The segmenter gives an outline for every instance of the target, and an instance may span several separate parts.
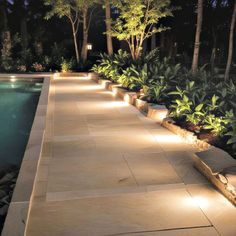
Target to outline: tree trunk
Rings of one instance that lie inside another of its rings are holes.
[[[203,10],[203,0],[198,0],[197,17],[197,23],[195,39],[194,49],[192,65],[192,72],[195,74],[198,68],[199,55],[200,43],[200,39],[202,26]]]
[[[161,57],[164,57],[165,55],[165,32],[163,32],[165,31],[161,32],[160,37],[160,53]]]
[[[235,0],[233,13],[232,16],[231,24],[230,29],[229,43],[228,56],[226,69],[225,74],[225,80],[226,82],[229,78],[230,72],[230,68],[232,63],[233,49],[233,45],[234,31],[236,15],[236,0]]]
[[[156,34],[153,34],[151,38],[151,50],[154,50],[156,47]]]
[[[75,50],[76,56],[76,60],[78,65],[80,60],[79,54],[79,50],[78,47],[77,38],[75,26],[72,24],[73,37]]]
[[[110,0],[105,0],[106,16],[106,30],[107,48],[108,54],[109,56],[113,55],[113,46],[112,37],[109,32],[111,31],[111,15]]]
[[[217,32],[216,34],[215,30],[213,30],[213,44],[211,56],[210,62],[211,66],[211,71],[213,74],[214,70],[215,64],[216,55],[217,39]]]
[[[21,21],[21,41],[22,51],[25,52],[27,50],[28,46],[28,37],[27,26],[26,17],[23,17]]]
[[[88,9],[86,8],[84,8],[83,15],[83,40],[82,47],[81,58],[83,62],[87,60],[88,48],[87,50],[88,38],[88,24],[87,19]]]

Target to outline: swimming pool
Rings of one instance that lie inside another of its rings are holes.
[[[0,82],[0,169],[5,168],[9,166],[20,166],[23,157],[30,133],[38,103],[42,87],[43,79],[1,79]]]

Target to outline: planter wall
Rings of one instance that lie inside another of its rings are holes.
[[[180,136],[188,143],[192,145],[200,150],[206,150],[210,148],[211,146],[210,144],[202,140],[199,140],[195,134],[191,132],[176,125],[173,120],[169,118],[165,118],[162,123],[162,125],[174,133]]]
[[[108,89],[109,86],[112,82],[109,80],[100,79],[98,80],[98,84],[99,84],[103,87],[101,88]]]
[[[135,107],[140,111],[143,113],[147,113],[148,111],[148,105],[149,107],[148,102],[142,100],[137,98],[135,101]]]
[[[167,106],[161,105],[152,104],[148,106],[148,110],[147,117],[148,117],[158,122],[158,123],[162,123],[163,121],[167,116],[169,112],[167,108],[165,107]]]
[[[229,154],[224,151],[220,149],[212,146],[209,150],[197,153],[193,155],[194,166],[217,188],[223,195],[235,205],[236,205],[236,161]]]

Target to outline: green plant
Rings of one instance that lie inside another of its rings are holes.
[[[217,117],[217,116],[213,114],[209,114],[205,117],[204,122],[203,128],[208,129],[210,129],[212,132],[213,133],[218,136],[221,136],[227,132],[227,127],[230,123],[234,115],[232,110],[227,112],[226,112],[225,116],[223,116]]]
[[[204,112],[202,111],[203,109],[204,104],[200,103],[202,104],[200,104],[194,108],[194,110],[189,113],[186,114],[186,120],[190,122],[194,125],[195,125],[195,126],[200,124],[204,116]]]
[[[72,69],[72,63],[70,59],[70,61],[63,59],[62,63],[61,64],[61,71],[64,73],[70,71],[71,67]]]

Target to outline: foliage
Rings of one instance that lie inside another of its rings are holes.
[[[205,66],[199,69],[195,74],[178,64],[173,65],[168,57],[160,60],[158,56],[153,57],[147,62],[148,55],[142,55],[139,60],[134,61],[127,53],[121,51],[116,55],[110,57],[106,55],[102,55],[102,59],[94,66],[93,70],[106,78],[119,83],[124,87],[141,93],[141,98],[153,103],[164,104],[167,106],[170,112],[169,115],[178,122],[184,122],[194,127],[197,132],[203,131],[211,133],[212,135],[226,139],[225,145],[230,146],[235,149],[236,145],[236,141],[235,137],[236,133],[235,122],[231,121],[235,119],[236,109],[236,86],[233,82],[227,83],[218,80],[216,73],[212,74],[206,70]]]
[[[173,10],[170,6],[170,0],[124,0],[122,1],[115,1],[114,6],[118,9],[119,13],[118,17],[112,24],[112,29],[109,33],[114,37],[121,41],[125,41],[128,43],[132,57],[134,60],[138,59],[141,54],[143,42],[154,34],[163,31],[168,28],[160,26],[158,28],[157,25],[161,19],[165,18],[172,15],[172,10]]]
[[[72,63],[73,63],[70,59],[70,61],[63,59],[61,65],[61,70],[62,72],[66,72],[70,71],[71,67],[72,69]]]

